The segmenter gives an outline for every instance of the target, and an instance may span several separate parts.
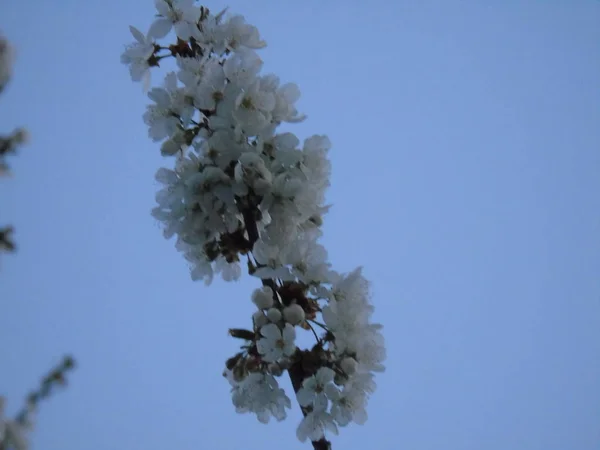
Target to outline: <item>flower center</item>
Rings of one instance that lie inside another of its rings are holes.
[[[250,97],[246,97],[242,100],[241,105],[242,107],[246,109],[254,109],[254,106]]]

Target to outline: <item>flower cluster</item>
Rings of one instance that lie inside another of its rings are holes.
[[[157,205],[151,213],[162,225],[165,238],[176,237],[176,247],[190,264],[191,278],[210,284],[217,273],[227,282],[241,277],[243,264],[262,285],[250,295],[256,308],[250,329],[232,329],[229,334],[244,341],[240,352],[227,361],[225,374],[232,387],[232,400],[238,412],[254,412],[261,422],[284,419],[291,402],[276,378],[288,372],[304,417],[297,430],[299,440],[324,441],[326,431],[337,433],[338,426],[365,422],[367,398],[375,389],[373,372],[384,370],[385,349],[379,325],[371,323],[372,307],[367,283],[360,268],[345,275],[332,270],[326,250],[319,242],[323,217],[329,207],[324,203],[331,169],[328,153],[331,143],[325,135],[313,135],[302,142],[291,132],[278,132],[279,124],[305,120],[294,106],[301,93],[294,83],[281,83],[277,75],[261,74],[263,62],[255,51],[266,45],[255,28],[238,15],[226,16],[225,10],[215,15],[190,0],[155,0],[158,17],[145,34],[130,26],[135,42],[125,48],[121,61],[129,66],[132,80],[144,82],[151,102],[143,116],[152,140],[161,143],[161,154],[175,158],[172,168],[160,168],[155,177],[162,186],[156,196]],[[162,87],[149,88],[149,70],[170,56],[177,70],[167,73]],[[296,335],[299,330],[312,331],[317,342],[311,349],[297,348]],[[156,42],[174,31],[176,42],[166,47]]]

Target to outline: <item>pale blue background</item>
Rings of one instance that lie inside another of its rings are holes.
[[[388,349],[388,371],[378,378],[379,390],[371,401],[367,425],[347,427],[334,442],[334,450],[597,450],[600,440],[600,2],[589,0],[539,1],[234,1],[226,3],[257,25],[270,46],[262,53],[268,70],[299,84],[304,94],[299,107],[310,119],[294,129],[300,137],[326,132],[332,140],[333,184],[327,199],[336,205],[326,222],[324,242],[338,271],[361,265],[374,284],[376,319],[384,323]],[[1,223],[15,223],[19,254],[2,258],[0,293],[0,391],[8,396],[10,412],[21,406],[24,395],[65,352],[72,352],[80,362],[68,389],[42,406],[34,439],[34,450],[309,449],[294,438],[300,414],[295,407],[286,422],[261,425],[254,417],[235,414],[221,368],[238,344],[226,335],[227,327],[248,325],[254,280],[205,287],[190,280],[185,261],[161,235],[149,213],[157,186],[152,177],[163,162],[141,119],[147,100],[119,60],[124,44],[131,42],[130,23],[145,30],[155,14],[151,0],[59,1],[6,1],[0,7],[0,26],[18,49],[16,76],[0,103],[0,122],[4,131],[21,124],[29,128],[33,140],[12,163],[16,178],[0,181]],[[207,5],[216,10],[227,4],[219,0]]]

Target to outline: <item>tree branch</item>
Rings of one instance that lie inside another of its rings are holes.
[[[313,373],[307,373],[304,364],[303,352],[298,349],[294,357],[294,363],[288,368],[288,372],[295,394],[299,391],[302,386],[303,380],[313,375]],[[240,207],[244,221],[249,240],[252,247],[259,238],[259,234],[256,221],[251,207]],[[323,438],[317,441],[311,441],[314,450],[332,450],[332,445],[327,439]],[[262,279],[263,285],[271,287],[275,293],[276,284],[275,280],[269,279]],[[308,414],[306,408],[300,407],[304,417]]]
[[[60,364],[49,372],[43,379],[38,390],[32,392],[28,395],[26,405],[16,416],[16,421],[22,425],[27,423],[31,408],[36,408],[40,400],[48,397],[51,393],[55,385],[64,385],[66,382],[66,373],[74,368],[75,364],[73,359],[69,356],[65,356]]]

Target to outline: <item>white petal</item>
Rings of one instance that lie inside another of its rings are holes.
[[[299,98],[301,94],[298,86],[294,83],[287,83],[280,87],[280,91],[283,97],[287,102],[291,104],[296,102]]]
[[[281,358],[282,354],[280,349],[278,348],[274,348],[270,347],[264,354],[262,359],[267,362],[275,362]]]
[[[368,417],[366,410],[364,408],[360,408],[353,412],[353,420],[356,424],[360,425],[364,425],[367,421]]]
[[[172,23],[170,19],[162,18],[162,17],[155,20],[150,27],[148,34],[151,38],[159,39],[164,38],[170,31],[172,27]]]
[[[318,370],[316,374],[316,378],[319,383],[320,384],[324,385],[333,381],[335,374],[335,373],[331,368],[325,367],[323,367]]]
[[[178,177],[175,171],[165,168],[159,168],[154,178],[161,183],[166,185],[170,184],[174,184],[178,181]]]
[[[165,0],[155,0],[155,6],[160,15],[166,16],[170,16],[172,13],[171,9]]]
[[[131,33],[136,40],[141,44],[145,44],[146,43],[146,39],[145,37],[136,27],[130,26],[129,28]]]
[[[267,353],[270,349],[272,347],[271,343],[268,339],[262,338],[264,339],[259,339],[256,344],[258,352],[263,355]]]
[[[262,327],[260,331],[261,335],[268,339],[275,340],[281,339],[281,332],[277,325],[271,323]]]
[[[171,100],[170,96],[166,90],[162,88],[154,88],[148,93],[148,97],[155,102],[159,106],[167,108],[171,105]]]
[[[328,402],[327,398],[323,395],[317,395],[314,400],[313,407],[313,411],[326,411],[328,406]]]
[[[324,420],[325,429],[336,435],[338,435],[339,434],[337,425],[332,421],[334,420]]]
[[[282,336],[285,342],[292,342],[295,340],[296,336],[295,327],[288,323],[286,323],[282,333]]]
[[[312,405],[312,403],[315,397],[315,395],[314,391],[310,390],[303,387],[297,392],[296,396],[299,404],[304,407]]]
[[[261,423],[266,424],[270,421],[270,416],[269,412],[265,410],[266,411],[260,411],[256,413],[258,419]]]
[[[314,427],[314,420],[313,415],[314,414],[310,413],[303,418],[298,427],[296,433],[297,437],[301,442],[305,442],[308,438],[312,431]]]
[[[148,69],[147,65],[133,63],[130,67],[130,74],[132,78],[133,81],[141,81],[145,76],[148,71]]]

